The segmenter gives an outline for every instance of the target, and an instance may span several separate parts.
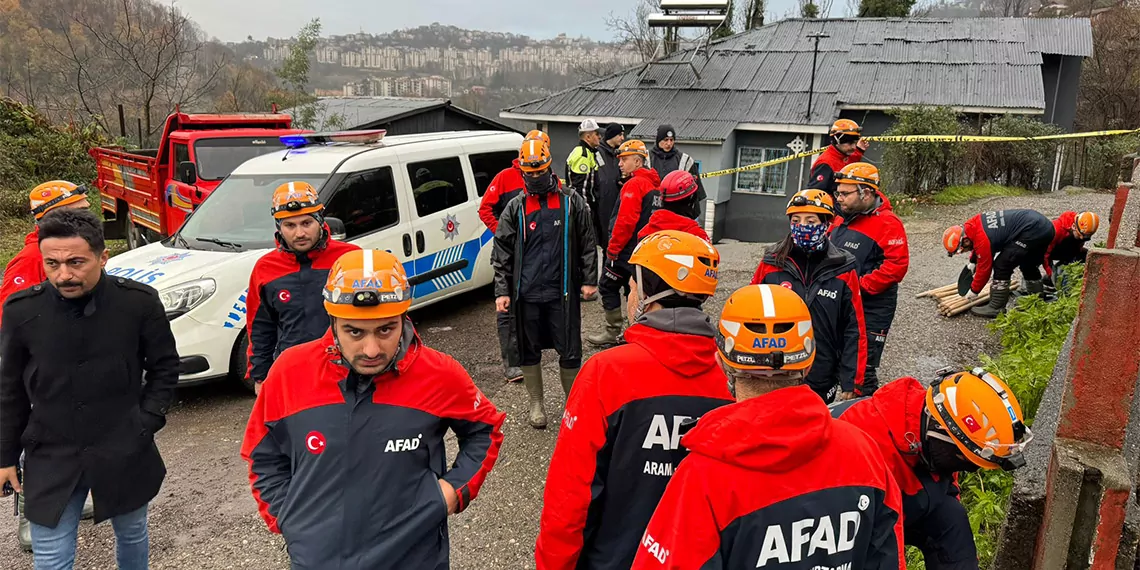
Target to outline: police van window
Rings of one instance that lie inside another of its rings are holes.
[[[457,156],[422,162],[410,163],[407,167],[415,201],[417,214],[421,218],[466,202],[468,198],[468,193],[460,159]]]
[[[335,190],[326,207],[327,216],[338,218],[344,222],[347,239],[352,239],[361,235],[396,225],[399,221],[399,212],[396,191],[391,166],[376,169],[351,173],[339,181],[333,181]]]
[[[512,166],[512,161],[519,155],[515,151],[500,151],[496,152],[470,155],[470,160],[477,189],[477,195],[481,197],[485,194],[491,182],[498,173]]]
[[[187,181],[182,179],[178,172],[177,166],[183,162],[187,162],[190,161],[189,150],[188,144],[174,144],[174,159],[173,164],[175,168],[176,178],[179,182],[188,183]]]

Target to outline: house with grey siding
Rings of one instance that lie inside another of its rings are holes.
[[[828,144],[826,134],[834,119],[849,117],[862,125],[865,136],[881,134],[891,126],[890,109],[920,106],[948,106],[971,118],[1010,114],[1027,115],[1072,130],[1082,60],[1092,54],[1091,26],[1088,19],[982,18],[916,19],[788,19],[715,42],[696,52],[683,51],[661,61],[640,65],[550,96],[502,110],[500,118],[526,121],[550,133],[555,158],[565,157],[577,142],[577,125],[585,118],[624,124],[627,135],[653,142],[658,124],[674,125],[679,148],[699,161],[703,172],[726,169],[790,155],[797,148],[812,149]],[[705,180],[709,198],[702,221],[716,240],[774,241],[788,232],[783,212],[788,196],[804,186],[810,170],[810,158],[763,169]],[[873,144],[865,158],[874,163],[881,158],[882,146]],[[815,35],[824,34],[814,54]]]

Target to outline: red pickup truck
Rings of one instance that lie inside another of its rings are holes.
[[[291,128],[292,119],[289,115],[276,113],[256,114],[188,114],[177,111],[166,119],[158,149],[126,151],[120,147],[95,148],[89,152],[98,165],[95,186],[99,191],[106,222],[107,237],[126,239],[131,249],[162,239],[174,233],[198,204],[233,170],[248,159],[285,148],[278,136],[308,132]]]

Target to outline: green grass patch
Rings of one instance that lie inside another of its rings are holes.
[[[963,186],[950,186],[932,195],[932,202],[939,205],[963,205],[981,199],[996,196],[1019,196],[1027,194],[1026,190],[1022,188],[1010,187],[987,183],[979,183]]]

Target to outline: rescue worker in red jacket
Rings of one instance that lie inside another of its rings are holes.
[[[4,304],[10,295],[44,282],[47,278],[39,245],[38,228],[39,221],[50,212],[63,208],[88,209],[90,205],[86,193],[86,188],[63,180],[54,180],[37,185],[29,194],[31,212],[36,220],[37,228],[26,235],[23,248],[10,260],[4,271],[0,285],[0,315]],[[17,496],[17,542],[22,549],[28,551],[32,549],[31,529],[24,514],[23,495]],[[93,504],[89,494],[80,517],[88,519],[93,517]]]
[[[491,182],[481,200],[478,212],[480,218],[493,234],[497,231],[499,219],[507,204],[515,197],[523,193],[525,189],[523,173],[516,158],[510,167],[497,174]],[[519,357],[516,344],[511,342],[510,332],[512,324],[510,313],[495,312],[505,380],[509,382],[517,382],[523,380],[523,374],[519,364]],[[543,131],[531,130],[523,141],[539,140],[549,148],[549,138]]]
[[[705,198],[700,195],[698,181],[691,173],[684,171],[674,171],[665,176],[661,183],[660,191],[664,202],[662,208],[654,211],[645,227],[640,230],[637,237],[639,241],[651,234],[665,230],[677,230],[691,234],[711,243],[707,233],[697,224],[695,219],[699,214],[698,208]],[[635,315],[639,297],[636,293],[636,281],[630,277],[630,292],[627,299],[627,315]]]
[[[249,466],[250,485],[261,516],[272,532],[283,534],[294,570],[344,568],[445,570],[449,567],[448,516],[465,510],[475,498],[498,457],[504,415],[480,392],[462,366],[451,357],[424,345],[407,315],[412,290],[401,264],[392,254],[378,250],[354,250],[336,260],[320,294],[331,327],[322,338],[289,348],[274,362],[250,415],[240,453]],[[459,450],[449,468],[444,438],[448,429],[457,436]]]
[[[975,570],[979,568],[978,555],[966,510],[960,501],[956,473],[986,469],[1000,469],[1011,471],[1025,465],[1023,449],[1033,437],[1024,422],[1018,401],[1005,383],[980,367],[969,371],[941,371],[934,385],[928,388],[912,377],[901,378],[886,385],[871,397],[833,404],[832,415],[861,429],[877,443],[902,493],[905,543],[922,550],[927,570]]]
[[[834,198],[838,183],[835,177],[845,166],[862,161],[863,154],[869,146],[868,142],[861,137],[862,128],[854,121],[847,119],[840,119],[834,122],[828,133],[830,144],[822,154],[814,160],[807,188],[820,189],[825,191]]]
[[[828,409],[810,389],[801,385],[816,356],[811,312],[795,293],[777,285],[749,285],[730,295],[720,316],[717,337],[718,354],[737,402],[708,412],[680,440],[689,453],[676,470],[641,539],[632,570],[740,570],[760,568],[787,570],[858,568],[864,570],[904,570],[902,509],[900,491],[875,442],[857,427],[832,419]]]
[[[1054,238],[1053,222],[1037,211],[1025,209],[1012,210],[989,211],[976,215],[961,226],[952,226],[943,233],[943,245],[950,256],[967,251],[972,252],[968,268],[973,270],[973,278],[970,290],[964,297],[970,300],[978,295],[993,275],[989,304],[973,307],[970,312],[979,317],[994,318],[1004,309],[1010,296],[1010,280],[1014,270],[1020,268],[1028,293],[1044,295],[1044,286],[1040,270],[1049,246]]]
[[[526,192],[512,199],[501,216],[491,256],[497,311],[511,314],[511,340],[518,345],[523,379],[529,398],[528,422],[536,430],[547,426],[541,358],[543,350],[554,348],[559,354],[560,381],[567,397],[581,365],[581,298],[597,292],[597,247],[589,210],[584,197],[571,189],[563,187],[551,167],[550,148],[537,140],[523,141],[520,151],[520,167],[523,171]]]
[[[43,258],[39,248],[38,230],[34,228],[25,238],[24,246],[9,262],[5,268],[0,286],[0,312],[3,304],[11,294],[41,283],[47,279],[43,266]],[[90,207],[85,188],[63,180],[55,180],[40,184],[30,192],[29,197],[31,211],[37,223],[49,212],[61,208],[72,208],[85,209]]]
[[[1088,253],[1085,246],[1099,228],[1099,217],[1096,213],[1089,211],[1079,213],[1066,211],[1053,221],[1054,237],[1046,252],[1044,264],[1045,277],[1044,282],[1045,298],[1055,298],[1056,290],[1053,275],[1060,266],[1085,261]]]
[[[627,344],[601,352],[586,362],[568,401],[548,473],[536,552],[537,570],[626,570],[631,566],[642,533],[676,465],[685,453],[678,443],[681,423],[732,401],[724,375],[716,363],[715,328],[710,317],[701,311],[702,304],[715,293],[720,254],[707,242],[683,231],[667,230],[652,234],[640,242],[630,258],[638,284],[639,308],[633,325],[626,331]]]
[[[869,163],[854,163],[843,168],[836,176],[837,185],[836,198],[842,216],[835,219],[830,240],[837,246],[850,252],[855,258],[862,298],[868,345],[863,393],[870,396],[878,386],[877,370],[894,317],[897,305],[898,285],[905,276],[909,266],[909,253],[905,227],[879,190],[879,170]]]
[[[288,182],[274,190],[271,210],[277,229],[275,236],[277,248],[261,257],[252,270],[247,296],[248,378],[258,393],[273,361],[285,350],[292,346],[320,338],[328,328],[328,319],[321,306],[318,292],[328,275],[329,269],[340,256],[348,251],[359,250],[358,246],[333,240],[323,218],[323,206],[315,189],[306,182]]]
[[[606,248],[603,272],[600,282],[600,288],[606,324],[603,330],[586,338],[593,345],[607,347],[620,343],[624,322],[621,309],[621,295],[624,288],[626,295],[630,294],[628,283],[633,272],[629,262],[630,256],[637,243],[636,237],[642,228],[648,224],[651,214],[663,205],[659,188],[661,181],[656,171],[648,167],[648,150],[642,141],[634,139],[624,142],[618,150],[619,164],[623,177],[619,202],[610,221],[610,240]]]
[[[828,404],[837,398],[844,400],[863,395],[867,353],[867,346],[861,290],[854,256],[830,242],[827,236],[834,213],[834,206],[830,196],[821,190],[809,189],[798,193],[789,201],[786,212],[790,219],[791,233],[766,251],[750,283],[779,285],[791,289],[805,301],[811,312],[814,329],[815,361],[805,381]]]

